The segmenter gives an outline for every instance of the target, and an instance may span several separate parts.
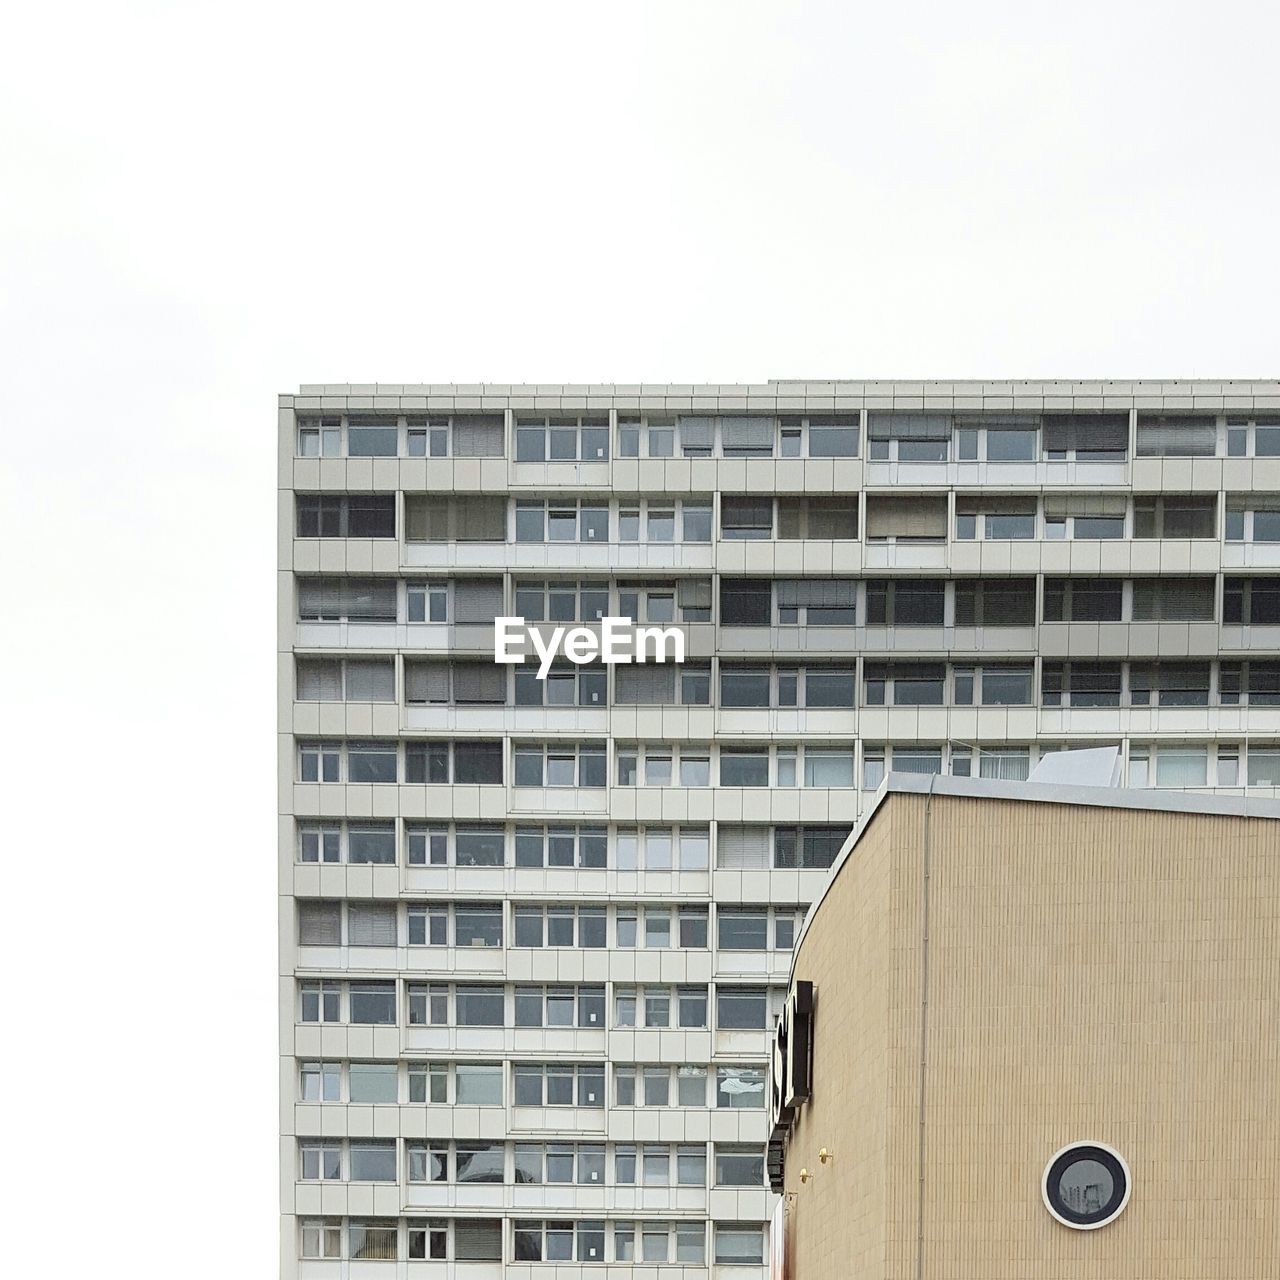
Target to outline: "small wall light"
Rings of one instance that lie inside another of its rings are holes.
[[[824,1147],[819,1150],[818,1157],[821,1163],[826,1164],[832,1160],[834,1154]]]
[[[802,1168],[799,1174],[799,1179],[802,1184],[806,1184],[810,1180],[813,1175],[809,1172],[807,1168]]]

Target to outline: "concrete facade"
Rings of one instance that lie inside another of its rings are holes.
[[[1280,769],[1280,382],[772,383],[748,386],[309,385],[279,399],[279,688],[282,1274],[312,1280],[398,1274],[535,1280],[599,1274],[761,1280],[774,1199],[756,1170],[767,1138],[763,1080],[772,1023],[785,991],[793,938],[837,851],[890,769],[1015,779],[1060,746],[1118,743],[1129,784],[1274,797]],[[602,610],[683,629],[689,651],[682,671],[561,669],[544,686],[491,663],[495,615],[591,624]]]
[[[1273,1104],[1280,1026],[1280,803],[1155,810],[1117,792],[1055,800],[1028,784],[932,780],[936,789],[895,790],[891,788],[841,862],[799,941],[793,977],[814,983],[812,1095],[798,1110],[785,1151],[789,1275],[795,1280],[843,1277],[1082,1280],[1086,1277],[1263,1280],[1280,1266],[1280,1234],[1273,1209],[1280,1189],[1280,1124]],[[1041,1199],[1041,1173],[1057,1149],[1081,1141],[1105,1143],[1125,1157],[1132,1179],[1130,1202],[1113,1222],[1094,1230],[1074,1230],[1052,1218]]]

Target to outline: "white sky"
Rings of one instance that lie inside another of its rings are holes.
[[[274,396],[302,381],[741,380],[807,376],[1276,376],[1278,369],[1276,6],[1263,4],[558,4],[146,4],[11,6],[0,87],[0,314],[8,694],[4,897],[10,1198],[5,1268],[184,1276],[271,1275],[275,1269]]]

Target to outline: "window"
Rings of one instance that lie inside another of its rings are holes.
[[[1275,418],[1251,420],[1247,418],[1227,418],[1227,456],[1238,457],[1250,456],[1263,457],[1280,457],[1280,419]]]
[[[765,787],[769,785],[769,752],[767,748],[748,748],[721,746],[720,751],[720,786]]]
[[[458,1261],[481,1261],[496,1262],[502,1259],[502,1219],[458,1219],[453,1223],[454,1245],[454,1258]]]
[[[476,578],[458,578],[450,581],[412,582],[407,585],[407,621],[439,623],[451,621],[458,625],[478,625],[491,626],[493,618],[504,612],[502,583],[500,579]]]
[[[1121,579],[1089,578],[1046,578],[1044,585],[1044,621],[1049,622],[1091,622],[1120,621],[1122,617],[1123,583]]]
[[[726,495],[721,498],[721,538],[728,540],[767,540],[773,536],[773,499]]]
[[[297,750],[300,757],[300,782],[339,782],[339,761],[345,753],[347,757],[347,782],[395,782],[397,777],[399,752],[395,741],[375,742],[319,742],[303,742]]]
[[[453,496],[413,493],[405,496],[405,537],[407,542],[450,543],[503,542],[507,535],[507,502],[506,498],[479,495]]]
[[[979,777],[1000,780],[1024,781],[1028,778],[1030,769],[1030,753],[1028,748],[1006,747],[987,748],[977,747]],[[973,748],[968,744],[957,744],[951,748],[951,771],[953,776],[974,777],[973,762]]]
[[[762,1109],[765,1105],[765,1067],[721,1066],[717,1068],[717,1086],[716,1107],[730,1109]]]
[[[341,452],[341,420],[337,418],[298,417],[298,439],[297,452],[299,457],[338,457]]]
[[[1210,667],[1208,662],[1168,662],[1164,663],[1131,663],[1129,683],[1131,706],[1207,706],[1209,701]]]
[[[328,982],[305,981],[300,984],[300,1007],[301,1021],[305,1023],[338,1023],[341,1019],[341,988],[338,983]]]
[[[351,1181],[394,1182],[397,1178],[396,1145],[394,1141],[351,1140],[349,1148],[350,1174]]]
[[[515,613],[529,622],[594,622],[610,613],[608,582],[527,580],[515,582]]]
[[[411,705],[433,704],[440,705],[503,705],[507,700],[507,669],[490,661],[437,662],[405,662],[405,702]]]
[[[1165,494],[1161,495],[1140,495],[1134,499],[1134,513],[1133,536],[1140,539],[1208,539],[1216,536],[1216,497]]]
[[[639,417],[620,415],[618,431],[618,457],[637,457],[666,458],[674,456],[676,432],[676,421],[675,417],[659,416]],[[681,426],[682,445],[685,456],[710,455],[712,444],[713,419],[684,419]]]
[[[1121,494],[1047,494],[1044,499],[1045,519],[1045,538],[1051,540],[1110,540],[1124,538],[1126,526],[1127,499]]]
[[[773,866],[779,869],[794,869],[817,870],[829,868],[850,834],[850,828],[842,826],[809,825],[801,827],[776,827],[773,832]]]
[[[505,428],[503,415],[409,415],[406,420],[407,456],[414,457],[502,457],[505,451]]]
[[[854,782],[854,755],[852,749],[825,749],[806,744],[803,756],[803,783],[804,787],[839,788],[852,787]],[[780,776],[779,784],[784,780]]]
[[[777,536],[780,540],[856,540],[858,536],[858,499],[855,494],[836,498],[802,497],[778,497],[777,502],[778,521]]]
[[[349,1067],[349,1101],[353,1103],[367,1103],[371,1104],[396,1103],[398,1099],[398,1070],[395,1063],[353,1063]]]
[[[513,1064],[514,1106],[576,1106],[582,1108],[604,1108],[604,1068],[602,1064],[584,1064],[578,1065],[559,1063],[543,1065],[517,1062]]]
[[[431,1063],[411,1062],[408,1067],[409,1083],[409,1101],[417,1103],[446,1103],[448,1099],[449,1066],[445,1063]],[[499,1067],[499,1082],[498,1099],[501,1100],[501,1076]]]
[[[1046,413],[1041,418],[1043,455],[1050,460],[1073,460],[1079,462],[1124,462],[1128,450],[1129,418],[1127,413],[1086,413]]]
[[[332,1101],[336,1102],[341,1100],[341,1068],[338,1062],[302,1062],[300,1069],[300,1100],[314,1102]]]
[[[502,784],[503,778],[501,741],[468,740],[455,742],[414,740],[406,744],[406,782],[411,783]]]
[[[782,456],[807,456],[811,458],[857,458],[860,427],[860,414],[836,414],[781,419]],[[807,426],[807,452],[800,449]]]
[[[504,993],[502,987],[459,985],[454,988],[455,1019],[458,1027],[498,1027],[506,1025]],[[410,987],[412,1020],[412,997],[414,989]]]
[[[521,414],[516,418],[516,461],[523,462],[563,461],[607,461],[609,454],[608,415],[584,416],[532,416]]]
[[[769,927],[768,908],[742,909],[720,908],[717,913],[717,945],[722,950],[751,951],[763,951],[768,949]]]
[[[298,701],[351,701],[388,702],[394,700],[394,667],[391,659],[336,659],[299,657],[296,666],[296,697]]]
[[[716,1222],[715,1230],[714,1261],[718,1264],[746,1264],[759,1265],[764,1262],[764,1226]]]
[[[1246,663],[1220,663],[1219,684],[1220,700],[1223,705],[1238,705],[1242,702],[1252,706],[1280,706],[1280,662],[1272,660],[1252,660]]]
[[[1034,461],[1038,458],[1039,422],[1036,417],[990,416],[980,421],[956,418],[957,431],[979,429],[982,436],[980,454],[988,463]]]
[[[517,986],[514,995],[515,1023],[516,1027],[571,1027],[603,1029],[605,999],[604,986],[555,987]]]
[[[1247,786],[1280,787],[1280,746],[1255,744],[1249,744]],[[1219,759],[1221,760],[1222,750],[1220,746]]]
[[[397,418],[349,418],[347,427],[348,457],[396,457],[399,451],[399,426]]]
[[[777,424],[773,417],[722,416],[717,419],[719,427],[722,453],[724,457],[769,457],[773,455]],[[681,419],[682,440],[683,442],[685,426],[690,419]]]
[[[1034,579],[1024,578],[1006,579],[960,579],[954,583],[954,619],[956,627],[988,627],[1032,626],[1035,622],[1036,598],[1036,584]]]
[[[300,743],[299,748],[299,779],[303,782],[335,782],[339,781],[341,753],[339,744]]]
[[[869,661],[864,664],[864,699],[867,705],[922,706],[942,705],[945,700],[946,669],[943,663],[898,663]]]
[[[383,1025],[394,1025],[396,1021],[396,992],[394,982],[353,982],[349,989],[349,1000],[350,1006],[349,1019],[352,1024]]]
[[[395,538],[395,494],[341,495],[316,495],[298,494],[296,498],[297,521],[296,534],[297,538]]]
[[[602,665],[583,665],[553,666],[543,678],[539,678],[539,666],[532,660],[516,666],[514,680],[516,706],[561,706],[604,707],[607,701],[607,672]]]
[[[501,947],[503,934],[502,907],[496,904],[452,904],[439,903],[427,906],[411,905],[408,909],[409,945],[444,946],[449,944],[449,920],[452,913],[453,925],[453,945],[460,947]]]
[[[721,579],[720,619],[723,625],[768,626],[772,621],[773,583],[768,579]]]
[[[515,834],[515,866],[522,867],[604,868],[607,864],[607,837],[604,827],[567,827],[517,826]]]
[[[487,1184],[505,1182],[505,1143],[457,1142],[454,1149],[455,1172],[454,1181],[458,1183]]]
[[[834,626],[853,626],[856,622],[856,581],[849,579],[802,579],[796,580],[778,579],[775,585],[777,623],[787,625]]]
[[[619,666],[615,673],[615,702],[621,705],[667,705],[677,703],[681,705],[708,705],[710,698],[710,669],[708,665],[687,663],[678,667],[649,665]]]
[[[1128,1203],[1130,1186],[1128,1166],[1112,1148],[1088,1144],[1073,1144],[1054,1155],[1044,1175],[1042,1189],[1046,1206],[1055,1219],[1073,1229],[1092,1229],[1113,1221]]]
[[[867,583],[867,625],[896,626],[942,626],[944,619],[946,583],[941,580],[874,580]]]
[[[398,908],[395,903],[366,903],[352,902],[347,904],[347,944],[353,947],[373,946],[394,947],[397,942],[397,916]]]
[[[451,851],[454,865],[468,867],[504,865],[505,836],[502,826],[492,825],[459,826],[452,833],[447,826],[424,826],[412,825],[407,829],[408,865],[448,865]]]
[[[448,1225],[442,1220],[429,1220],[423,1221],[409,1220],[407,1233],[408,1255],[409,1260],[443,1260],[447,1259]],[[474,1226],[468,1227],[460,1222],[459,1227],[465,1230],[474,1230]]]
[[[981,538],[985,540],[1026,540],[1035,538],[1037,527],[1037,504],[1034,498],[1002,498],[984,495],[970,497],[956,496],[956,538],[962,540]]]
[[[598,949],[606,947],[605,912],[604,907],[540,906],[517,905],[514,909],[514,947],[576,947],[582,949]]]
[[[410,1183],[444,1182],[449,1180],[449,1150],[447,1141],[441,1140],[431,1145],[413,1143],[407,1144],[407,1178]]]
[[[1208,749],[1203,746],[1185,746],[1173,744],[1161,744],[1157,748],[1134,744],[1130,749],[1130,764],[1129,785],[1134,786],[1149,786],[1179,788],[1207,786],[1208,766]],[[1149,763],[1154,759],[1154,782],[1152,782]]]
[[[1237,495],[1228,499],[1225,527],[1225,540],[1261,543],[1280,543],[1280,495]]]
[[[360,1222],[352,1220],[348,1227],[348,1247],[350,1260],[395,1260],[398,1255],[397,1247],[398,1227],[394,1222]]]
[[[517,1262],[573,1262],[588,1263],[604,1261],[604,1220],[536,1220],[518,1219],[513,1222],[513,1260]]]
[[[771,677],[769,668],[737,668],[722,665],[720,676],[720,701],[722,706],[728,708],[751,707],[767,707],[771,705]]]
[[[764,1187],[764,1151],[758,1147],[717,1144],[715,1148],[715,1186]]]
[[[947,501],[946,497],[914,496],[905,497],[872,495],[867,498],[866,537],[868,542],[915,543],[941,542],[946,539],[947,516]]]
[[[514,1160],[514,1179],[517,1184],[590,1185],[603,1185],[605,1156],[603,1143],[524,1143],[515,1143]]]
[[[721,1030],[765,1030],[770,1026],[768,988],[748,988],[720,987],[717,991],[717,1027]]]
[[[678,852],[681,870],[705,869],[705,853],[708,836],[705,828],[674,828],[661,826],[651,826],[643,828],[619,828],[616,837],[616,864],[619,871],[643,870],[670,872],[673,868],[673,852]]]
[[[1009,706],[1032,705],[1032,681],[1033,673],[1030,667],[992,666],[980,668],[981,691],[980,700],[982,706]]]
[[[520,743],[514,744],[514,782],[516,786],[601,788],[606,786],[606,756],[604,744],[600,742],[565,742],[556,744]]]
[[[1136,579],[1133,583],[1133,620],[1138,621],[1169,621],[1212,620],[1214,616],[1215,583],[1211,577],[1199,578],[1164,578]]]
[[[1229,577],[1224,581],[1223,620],[1227,624],[1262,625],[1280,625],[1280,578],[1249,578]]]
[[[454,1067],[455,1087],[455,1102],[459,1105],[501,1106],[503,1102],[503,1068],[501,1064],[475,1064],[459,1063]]]
[[[609,539],[609,508],[607,503],[602,503],[569,499],[519,500],[516,504],[515,541],[528,543],[557,542],[607,543]]]
[[[1122,668],[1120,662],[1084,662],[1058,663],[1046,662],[1042,668],[1042,705],[1047,707],[1060,706],[1083,707],[1119,707],[1121,695]]]
[[[396,783],[398,773],[398,748],[396,742],[386,741],[352,742],[346,744],[347,781],[351,783]]]
[[[316,1139],[299,1139],[299,1177],[303,1180],[342,1180],[342,1154],[341,1143],[337,1141],[323,1141]]]
[[[302,1259],[339,1259],[341,1255],[341,1221],[329,1219],[302,1219],[300,1225],[301,1242],[300,1251]]]
[[[297,582],[298,616],[300,621],[395,622],[397,617],[397,586],[394,580],[331,577],[327,578],[299,578]]]
[[[947,460],[952,424],[950,414],[901,414],[872,412],[868,416],[868,456],[871,461],[925,462],[942,462]]]
[[[1136,453],[1138,457],[1164,456],[1169,457],[1213,457],[1216,451],[1217,426],[1215,417],[1152,415],[1139,413],[1136,440]]]
[[[341,903],[326,901],[303,901],[298,903],[298,943],[304,946],[338,946],[341,942]]]

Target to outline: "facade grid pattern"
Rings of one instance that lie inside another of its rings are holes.
[[[764,1182],[766,1056],[799,925],[842,843],[889,770],[1021,779],[1047,750],[1118,744],[1126,784],[1275,797],[1280,789],[1280,383],[909,383],[779,382],[748,386],[307,386],[279,398],[279,692],[282,1275],[520,1277],[679,1274],[690,1280],[761,1280],[774,1201]],[[682,630],[687,658],[680,668],[554,665],[547,680],[493,662],[493,618],[516,614],[542,633],[618,615]]]

